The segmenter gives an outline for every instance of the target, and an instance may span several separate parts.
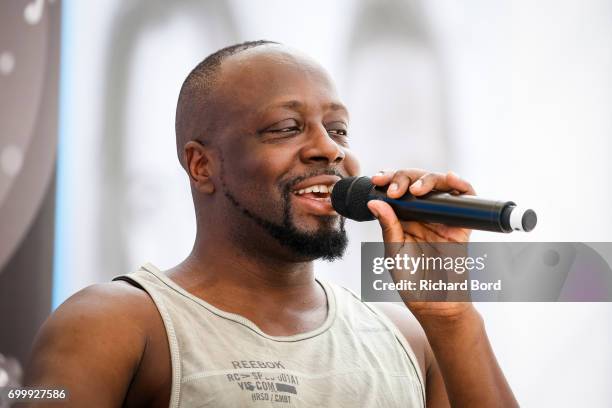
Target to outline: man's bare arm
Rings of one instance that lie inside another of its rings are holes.
[[[66,389],[70,400],[62,406],[79,407],[88,406],[111,407],[121,407],[130,383],[137,369],[144,352],[147,339],[145,327],[148,297],[140,290],[118,282],[91,286],[81,291],[70,298],[53,313],[41,328],[35,342],[26,372],[25,385],[33,387]],[[35,407],[43,407],[44,403],[36,402]]]
[[[407,308],[391,304],[381,304],[377,306],[389,317],[408,341],[416,354],[423,354],[424,365],[427,400],[427,407],[441,407],[456,406],[476,406],[505,407],[518,405],[498,364],[485,331],[483,320],[475,309],[470,309],[471,313],[459,317],[451,322],[447,320],[437,322],[433,319],[419,323]]]

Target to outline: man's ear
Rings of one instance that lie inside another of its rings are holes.
[[[197,141],[188,141],[184,146],[183,155],[184,167],[188,174],[193,185],[197,191],[209,194],[215,192],[215,187],[211,178],[213,169],[212,162],[212,149]]]

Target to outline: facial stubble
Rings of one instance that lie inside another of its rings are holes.
[[[281,193],[281,199],[278,205],[281,211],[270,211],[282,214],[282,222],[276,223],[267,219],[242,203],[226,184],[222,165],[220,178],[222,191],[224,195],[240,212],[263,228],[268,234],[277,240],[280,244],[296,253],[299,257],[311,260],[320,259],[331,261],[341,258],[346,250],[348,239],[345,228],[345,218],[338,216],[320,216],[320,227],[315,231],[310,232],[302,231],[298,229],[293,218],[291,205],[292,187],[307,177],[311,177],[315,174],[297,177],[279,186]],[[333,169],[316,174],[337,174]],[[337,222],[340,226],[336,229],[332,226]]]

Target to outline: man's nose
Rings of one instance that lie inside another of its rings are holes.
[[[344,149],[329,135],[327,130],[323,126],[319,126],[315,129],[313,129],[309,132],[307,144],[301,149],[301,159],[304,163],[321,162],[327,162],[327,164],[336,164],[341,162],[345,157]]]

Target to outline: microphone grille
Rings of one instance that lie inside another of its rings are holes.
[[[348,177],[341,180],[336,183],[333,188],[331,197],[332,205],[338,214],[357,221],[369,221],[375,218],[366,206],[371,192],[374,186],[371,182],[370,178],[363,176],[361,177]]]

